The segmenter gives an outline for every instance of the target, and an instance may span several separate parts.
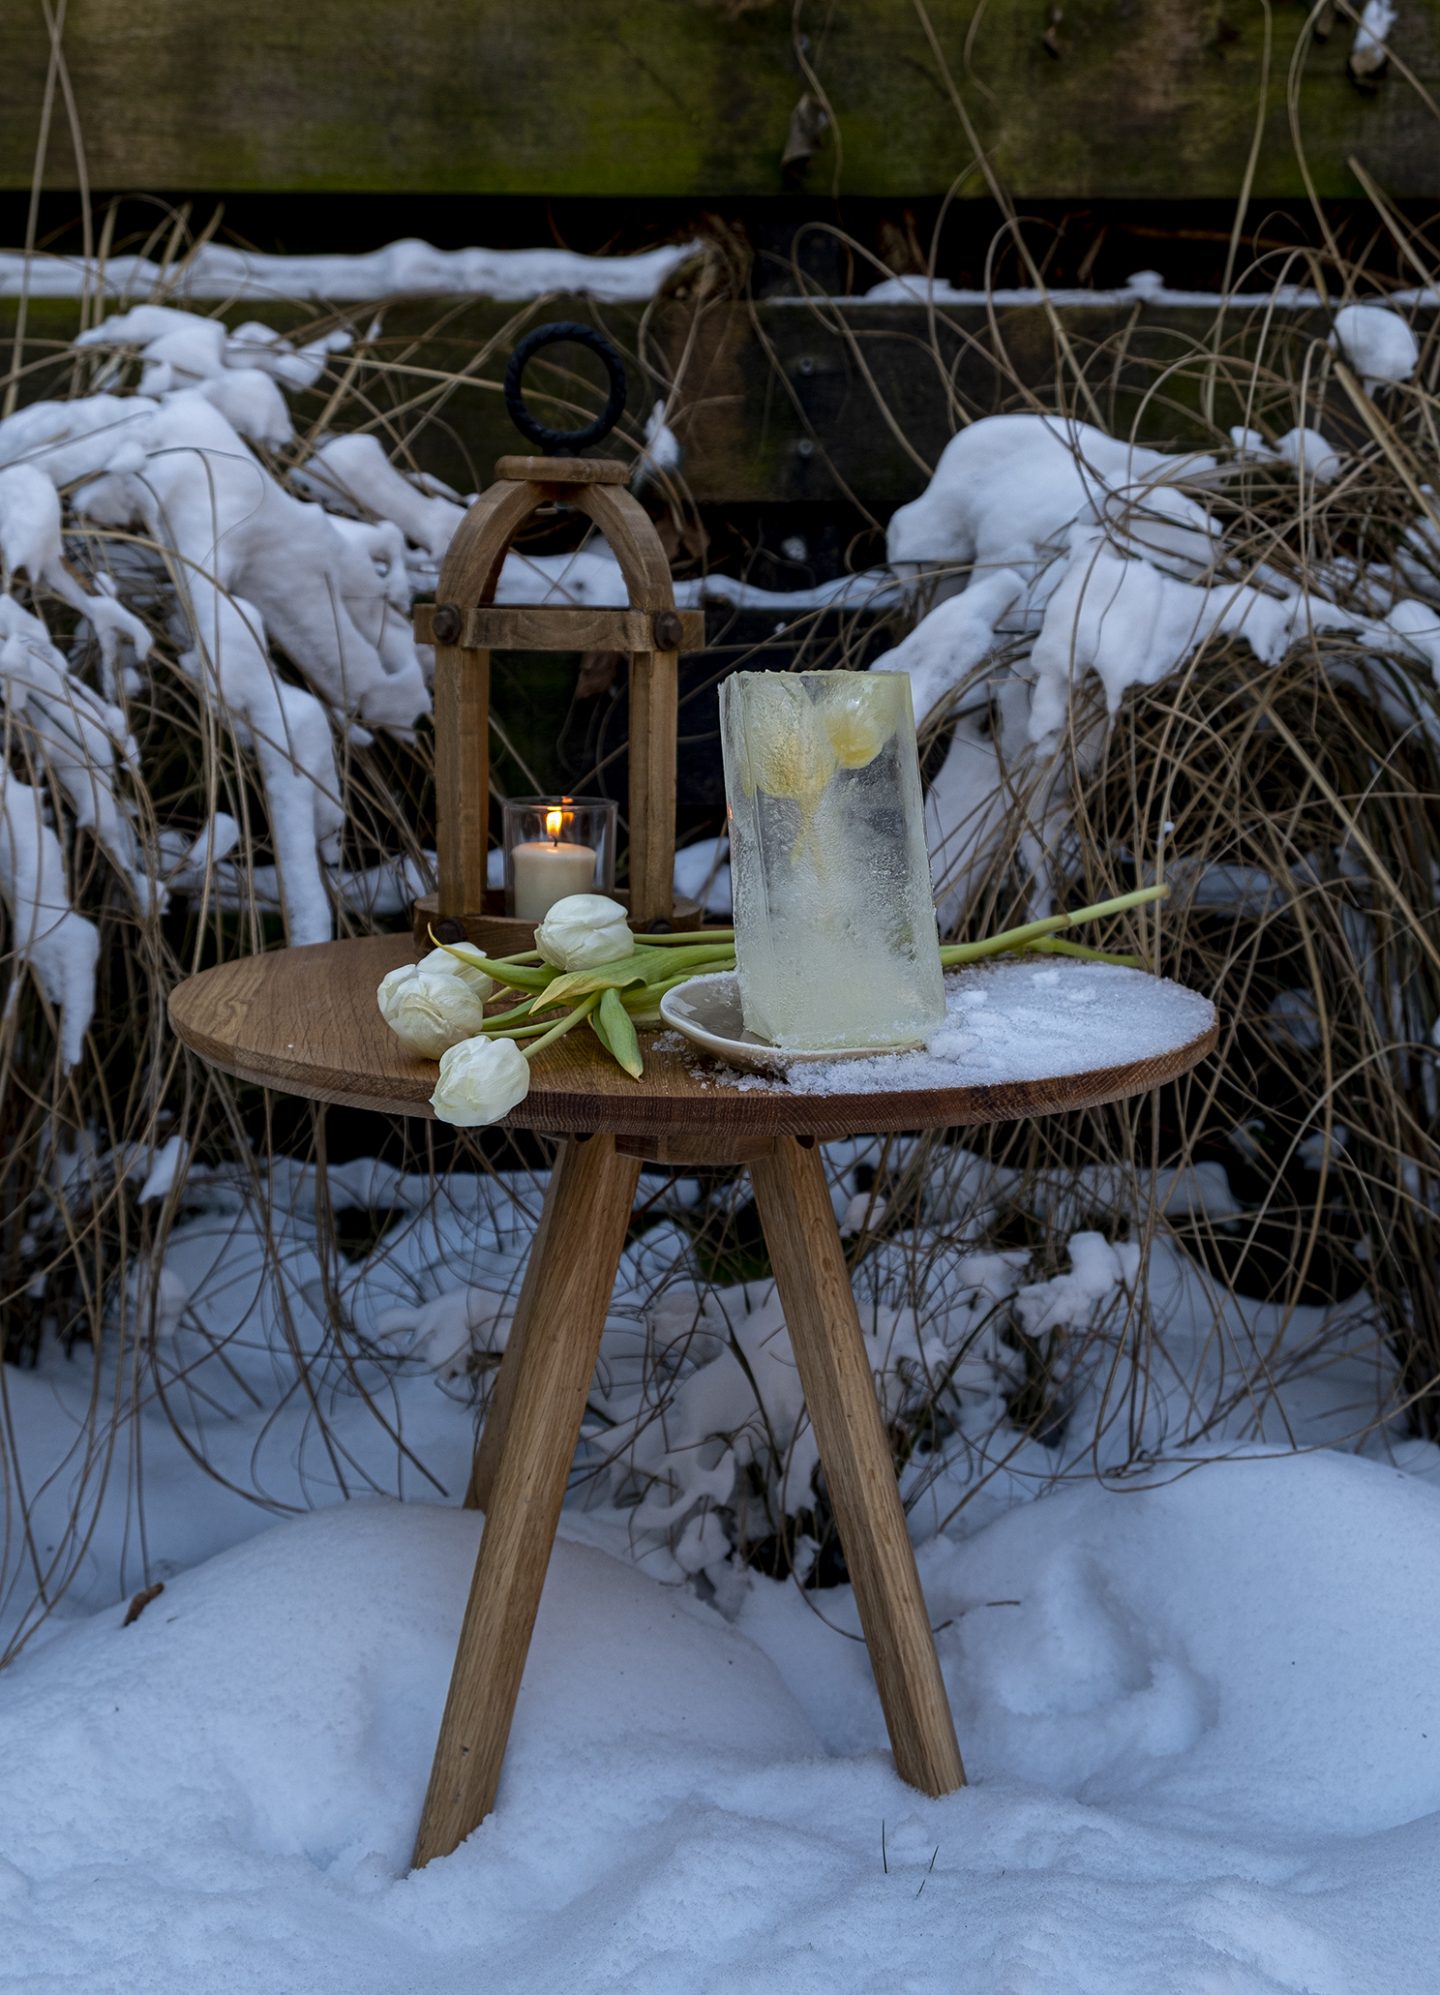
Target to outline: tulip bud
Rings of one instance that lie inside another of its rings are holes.
[[[524,1098],[530,1086],[530,1064],[513,1039],[476,1037],[452,1046],[441,1056],[439,1077],[430,1102],[438,1119],[458,1127],[482,1126],[499,1120]]]
[[[625,908],[604,895],[578,894],[556,901],[536,930],[535,945],[544,960],[564,973],[592,969],[633,954],[637,944],[628,927]]]
[[[484,1000],[488,999],[497,988],[495,980],[485,972],[466,960],[452,947],[436,946],[421,958],[417,967],[423,971],[431,971],[461,978]]]
[[[484,1022],[484,1005],[495,986],[490,978],[436,949],[420,963],[403,965],[383,978],[377,992],[377,1002],[383,1017],[408,1051],[420,1057],[439,1059],[449,1048],[479,1032]]]

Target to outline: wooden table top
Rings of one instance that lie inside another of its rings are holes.
[[[1184,1073],[1215,1047],[1217,1024],[1195,996],[1165,985],[1176,994],[1177,1042],[1119,1064],[989,1084],[819,1094],[730,1085],[692,1051],[663,1050],[642,1034],[646,1073],[638,1083],[623,1074],[585,1027],[575,1030],[536,1058],[530,1094],[506,1119],[508,1125],[558,1134],[674,1137],[684,1130],[746,1141],[785,1133],[834,1139],[848,1135],[996,1122],[1102,1104],[1147,1091]],[[170,996],[170,1020],[181,1041],[213,1066],[240,1078],[295,1095],[391,1114],[429,1116],[437,1063],[407,1055],[379,1014],[375,992],[384,973],[415,957],[411,937],[400,934],[313,945],[239,959],[186,979]],[[1067,975],[1090,967],[1049,958],[1045,966]]]

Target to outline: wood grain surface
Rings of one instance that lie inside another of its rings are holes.
[[[30,187],[57,17],[71,113],[55,108],[42,168],[46,188],[415,192],[483,197],[475,227],[484,235],[483,196],[794,196],[797,182],[816,195],[983,195],[988,180],[971,166],[978,142],[1015,198],[1236,198],[1254,144],[1252,197],[1324,195],[1354,192],[1348,159],[1357,154],[1392,197],[1440,192],[1431,103],[1437,87],[1440,9],[1413,1],[1399,8],[1390,73],[1362,91],[1346,74],[1358,9],[1229,0],[989,0],[927,0],[934,43],[913,0],[878,0],[827,9],[700,0],[529,0],[522,6],[459,0],[251,0],[242,9],[214,0],[72,0],[66,9],[15,0],[5,8],[5,61],[0,66],[0,184]],[[792,116],[805,92],[822,97],[833,122],[810,159],[785,159]],[[1297,156],[1287,102],[1293,90],[1305,157]],[[951,83],[973,125],[968,135],[949,92]]]
[[[654,614],[611,607],[565,605],[514,605],[463,610],[457,649],[578,652],[597,648],[627,652],[655,650],[656,643]],[[704,611],[667,612],[676,618],[680,636],[679,651],[692,652],[705,648]],[[421,642],[433,642],[433,620],[437,604],[417,604],[413,617],[416,638]]]
[[[946,1089],[806,1095],[737,1087],[697,1078],[683,1054],[659,1049],[645,1036],[646,1076],[637,1083],[622,1073],[586,1028],[576,1030],[537,1058],[530,1094],[507,1118],[509,1125],[553,1133],[669,1136],[697,1125],[746,1137],[794,1133],[825,1137],[993,1122],[1081,1108],[1141,1093],[1182,1075],[1214,1048],[1218,1028],[1214,1023],[1203,1034],[1158,1056],[1050,1078]],[[374,993],[384,973],[415,958],[411,937],[399,935],[314,945],[240,959],[190,977],[170,995],[170,1019],[180,1039],[209,1063],[240,1078],[296,1095],[394,1114],[429,1116],[437,1065],[406,1054],[379,1014]]]

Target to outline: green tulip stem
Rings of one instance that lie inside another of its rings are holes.
[[[977,942],[947,945],[940,950],[942,965],[949,968],[1024,947],[1068,927],[1078,925],[1168,897],[1170,889],[1166,884],[1141,889],[1076,911],[1060,914],[985,938]]]
[[[532,1020],[527,1023],[515,1022],[525,1017],[528,1012],[528,1005],[485,1021],[478,1036],[496,1038],[506,1037],[516,1039],[536,1037],[552,1030],[555,1021],[550,1019]]]
[[[598,1007],[602,994],[598,991],[586,997],[567,1017],[544,1032],[543,1036],[536,1038],[531,1045],[520,1048],[527,1060],[573,1029]]]
[[[726,943],[733,944],[734,928],[705,928],[698,930],[638,934],[635,941],[642,947],[689,946],[697,943],[710,944]]]
[[[1104,951],[1079,944],[1051,938],[1042,938],[1025,945],[1020,953],[1055,955],[1086,961],[1098,962],[1124,968],[1142,968],[1142,959],[1137,955]]]

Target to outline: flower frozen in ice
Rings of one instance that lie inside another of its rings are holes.
[[[535,944],[543,960],[562,971],[577,971],[595,968],[635,953],[635,940],[627,924],[626,911],[620,904],[601,894],[579,894],[566,897],[554,904],[536,929]]]
[[[525,1097],[530,1085],[530,1064],[513,1039],[502,1037],[473,1037],[451,1047],[441,1056],[439,1077],[430,1102],[438,1119],[459,1127],[474,1127],[496,1122]]]
[[[881,681],[865,675],[836,673],[836,681],[859,679],[859,684],[840,684],[819,708],[832,752],[841,767],[852,770],[868,767],[894,734],[897,720],[894,698],[885,696],[889,689],[881,690]]]
[[[407,1050],[420,1057],[439,1059],[449,1048],[482,1030],[485,1003],[495,987],[492,978],[437,948],[417,964],[406,964],[386,975],[378,987],[377,998],[380,1012]]]
[[[751,693],[741,734],[742,778],[747,795],[758,788],[771,796],[814,807],[835,769],[835,757],[818,712],[803,684],[787,674],[754,675],[759,690]]]

